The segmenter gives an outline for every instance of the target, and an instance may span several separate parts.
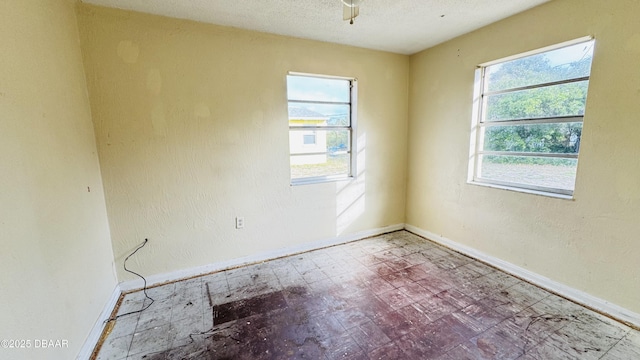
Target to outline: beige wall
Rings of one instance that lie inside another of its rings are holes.
[[[135,259],[135,268],[143,274],[163,273],[399,223],[407,223],[474,248],[640,313],[638,218],[640,211],[640,153],[637,118],[640,111],[640,27],[634,15],[640,13],[638,1],[557,0],[410,57],[81,5],[78,9],[78,26],[72,0],[0,1],[0,178],[0,236],[2,240],[0,289],[1,339],[68,339],[70,348],[59,350],[0,350],[0,357],[70,359],[77,354],[117,282],[112,267],[115,256],[120,281],[132,278],[121,271],[123,258],[145,238],[152,240]],[[477,64],[586,35],[597,38],[574,201],[569,201],[475,186],[466,184],[474,68]],[[288,70],[359,78],[359,177],[356,181],[291,187],[289,181],[286,80]],[[245,216],[246,229],[234,230],[234,216]],[[78,37],[79,26],[88,84],[84,77]],[[111,242],[106,210],[110,213]],[[94,127],[101,170],[97,161]]]
[[[132,267],[147,275],[174,271],[404,222],[408,80],[409,58],[405,56],[264,34],[185,21],[83,5],[78,15],[89,90],[109,215],[113,246],[120,280],[132,279],[121,270],[124,257],[145,238],[150,238],[148,247],[139,252]],[[357,77],[359,81],[359,178],[355,181],[290,187],[286,84],[286,71],[292,71]],[[245,216],[245,230],[234,229],[234,216]]]
[[[552,279],[640,313],[640,240],[640,121],[640,21],[640,2],[633,0],[602,1],[598,0],[557,0],[466,35],[411,57],[409,161],[407,196],[407,223],[502,259]],[[574,200],[563,200],[466,184],[469,149],[474,72],[478,64],[580,37],[594,35],[596,44],[586,111]]]
[[[76,356],[106,303],[116,284],[105,203],[83,70],[75,12],[71,1],[51,0],[2,0],[0,5],[0,239],[2,246],[0,253],[0,339],[22,339],[31,341],[31,349],[0,349],[0,359],[71,359]],[[34,339],[68,340],[68,349],[34,349]]]

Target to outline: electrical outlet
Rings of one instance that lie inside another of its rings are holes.
[[[244,227],[244,217],[236,217],[235,222],[236,229],[243,229]]]

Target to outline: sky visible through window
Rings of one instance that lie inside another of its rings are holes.
[[[588,57],[592,56],[594,47],[594,41],[587,42],[555,50],[544,54],[549,60],[551,65],[554,66],[567,65],[574,62],[582,60]]]
[[[287,92],[289,100],[306,101],[321,101],[332,102],[349,103],[350,99],[350,81],[345,79],[325,78],[302,76],[289,75],[287,78]],[[308,103],[296,103],[295,106],[300,107],[328,116],[346,115],[345,110],[346,106]]]
[[[541,83],[588,76],[590,72],[590,66],[577,67],[576,65],[588,59],[589,65],[593,54],[595,40],[586,42],[577,44],[538,54],[524,57],[488,66],[486,69],[489,81],[487,85],[489,91],[497,91],[516,87],[533,85]],[[512,69],[520,69],[517,75],[519,80],[515,82],[496,81],[499,76],[503,73],[505,67]],[[570,74],[566,73],[568,68],[576,69]],[[539,66],[542,64],[546,66]]]

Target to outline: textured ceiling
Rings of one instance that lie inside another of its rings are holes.
[[[352,25],[342,19],[342,5],[340,0],[81,0],[87,3],[185,19],[264,32],[349,45],[404,54],[412,54],[550,0],[364,0],[360,8],[360,14]]]

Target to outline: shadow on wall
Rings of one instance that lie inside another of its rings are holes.
[[[336,185],[336,235],[338,236],[344,233],[348,228],[352,224],[365,212],[366,160],[366,134],[362,134],[357,140],[356,178],[351,181],[339,182]]]

